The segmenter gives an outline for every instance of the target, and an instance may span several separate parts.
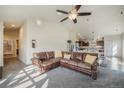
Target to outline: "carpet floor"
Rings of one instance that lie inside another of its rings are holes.
[[[92,80],[92,78],[82,73],[77,72],[73,70],[68,69],[63,67],[58,67],[43,74],[40,74],[38,70],[34,66],[30,65],[26,65],[14,58],[15,59],[9,59],[5,60],[5,66],[3,70],[3,78],[4,79],[0,80],[0,87],[3,88],[123,88],[124,86],[124,62],[120,61],[116,59],[112,59],[112,58],[107,59],[107,67],[101,67],[101,66],[97,69],[99,69],[98,76],[97,80]],[[114,60],[112,63],[111,60]]]

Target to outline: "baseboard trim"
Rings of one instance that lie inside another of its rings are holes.
[[[2,76],[3,67],[0,67],[0,78],[1,80]]]

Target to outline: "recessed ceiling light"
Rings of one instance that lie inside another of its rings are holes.
[[[41,25],[42,24],[41,20],[38,20],[36,21],[37,25]]]

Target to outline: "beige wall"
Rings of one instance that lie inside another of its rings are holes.
[[[11,30],[5,30],[4,33],[4,40],[18,40],[19,38],[19,30],[13,30],[15,31]]]

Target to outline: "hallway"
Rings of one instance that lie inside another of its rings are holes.
[[[14,58],[5,58],[4,61],[3,76],[3,78],[4,78],[10,74],[12,73],[16,73],[18,71],[22,69],[26,66],[24,63],[19,61],[17,57],[12,57]]]

